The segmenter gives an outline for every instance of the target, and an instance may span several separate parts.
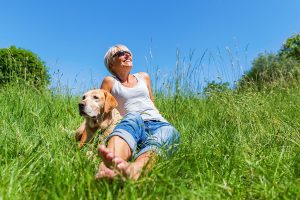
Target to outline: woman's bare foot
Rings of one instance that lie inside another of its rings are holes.
[[[99,166],[99,168],[97,174],[95,176],[96,179],[101,179],[106,178],[111,179],[117,175],[119,174],[114,171],[114,170],[107,167],[105,165],[102,161]]]
[[[140,176],[142,172],[143,169],[146,168],[146,170],[150,170],[152,168],[153,164],[152,162],[148,163],[150,159],[154,155],[152,151],[149,151],[141,155],[132,163],[128,162],[122,158],[118,156],[115,156],[113,152],[108,148],[104,145],[100,145],[98,149],[98,152],[103,162],[100,163],[98,172],[96,175],[96,179],[99,179],[104,177],[108,178],[112,178],[116,176],[116,175],[120,175],[124,178],[128,179],[137,180]]]
[[[126,161],[119,157],[115,157],[112,161],[116,169],[123,177],[124,178],[128,179],[137,180],[140,176],[142,172],[144,165],[140,165],[140,164],[136,162],[130,163]]]
[[[95,177],[96,179],[100,179],[105,178],[111,179],[117,175],[118,174],[112,167],[112,161],[114,158],[114,156],[112,152],[104,145],[100,145],[98,148],[98,153],[102,160],[103,161],[99,164],[99,168],[97,173]]]
[[[98,148],[98,153],[102,160],[106,166],[106,167],[110,168],[112,165],[112,161],[114,158],[115,157],[113,153],[104,145],[100,145]]]

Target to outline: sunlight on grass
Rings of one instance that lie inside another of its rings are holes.
[[[89,159],[86,154],[88,150],[96,148],[87,145],[83,150],[78,150],[73,133],[82,120],[77,113],[77,107],[78,97],[65,94],[55,94],[49,91],[39,91],[29,87],[18,87],[10,86],[0,90],[1,112],[0,164],[1,168],[0,189],[0,198],[7,199],[136,199],[261,199],[285,198],[290,199],[299,197],[300,177],[300,135],[299,130],[300,90],[299,86],[262,92],[248,91],[241,93],[229,91],[212,95],[207,98],[200,98],[179,96],[175,99],[157,95],[156,105],[166,118],[181,132],[182,144],[176,155],[167,160],[160,159],[150,174],[135,182],[125,182],[118,181],[111,183],[104,181],[94,181],[94,175],[98,166],[99,158]]]
[[[112,182],[106,180],[96,181],[94,177],[100,160],[96,153],[96,144],[86,145],[81,151],[78,147],[73,134],[83,120],[78,114],[77,105],[80,97],[73,94],[71,89],[61,86],[58,78],[57,86],[47,90],[39,90],[27,85],[7,85],[0,88],[0,152],[0,199],[195,199],[296,199],[300,197],[300,103],[300,93],[299,80],[294,76],[288,81],[282,77],[276,81],[263,84],[260,89],[250,84],[242,89],[223,83],[224,77],[219,77],[218,82],[204,81],[206,68],[202,60],[207,58],[207,51],[193,64],[193,50],[186,62],[177,50],[175,70],[166,77],[158,75],[159,69],[150,67],[155,70],[149,72],[152,77],[154,93],[156,97],[156,105],[164,117],[177,128],[181,135],[182,142],[176,154],[167,159],[160,158],[151,173],[134,182],[117,180]],[[233,50],[227,49],[233,76],[240,77],[243,67]],[[208,54],[209,63],[221,66],[228,65],[219,51],[218,60]],[[95,153],[91,156],[86,155],[90,151]]]

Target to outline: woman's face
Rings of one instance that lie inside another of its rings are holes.
[[[129,70],[129,72],[131,71],[132,67],[132,56],[129,52],[121,50],[119,50],[114,54],[112,62],[110,68],[113,72],[118,73],[118,71],[123,70]]]

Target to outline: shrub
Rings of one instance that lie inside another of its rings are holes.
[[[220,82],[218,83],[214,81],[210,82],[209,81],[206,87],[205,87],[203,91],[204,91],[205,96],[208,97],[213,96],[211,95],[222,93],[230,90],[229,85],[229,83],[227,82]]]
[[[239,88],[256,87],[254,88],[260,89],[271,84],[287,84],[300,78],[300,63],[293,58],[289,57],[284,58],[276,54],[266,53],[264,54],[260,54],[253,62],[253,66],[250,71],[246,72],[244,76],[239,80],[238,85]]]
[[[38,88],[43,88],[47,86],[50,82],[50,77],[47,68],[44,63],[37,55],[30,51],[12,46],[8,48],[4,48],[0,49],[0,86],[8,84],[15,83],[20,84],[27,83],[34,86]]]
[[[298,61],[300,62],[300,34],[296,34],[287,39],[280,50],[279,55],[284,58],[293,58]]]

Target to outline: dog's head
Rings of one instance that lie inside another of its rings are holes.
[[[97,119],[101,116],[106,113],[108,113],[117,107],[117,102],[113,96],[108,92],[104,90],[100,89],[94,89],[96,90],[91,90],[87,92],[82,96],[82,100],[79,104],[79,113],[86,118]]]

